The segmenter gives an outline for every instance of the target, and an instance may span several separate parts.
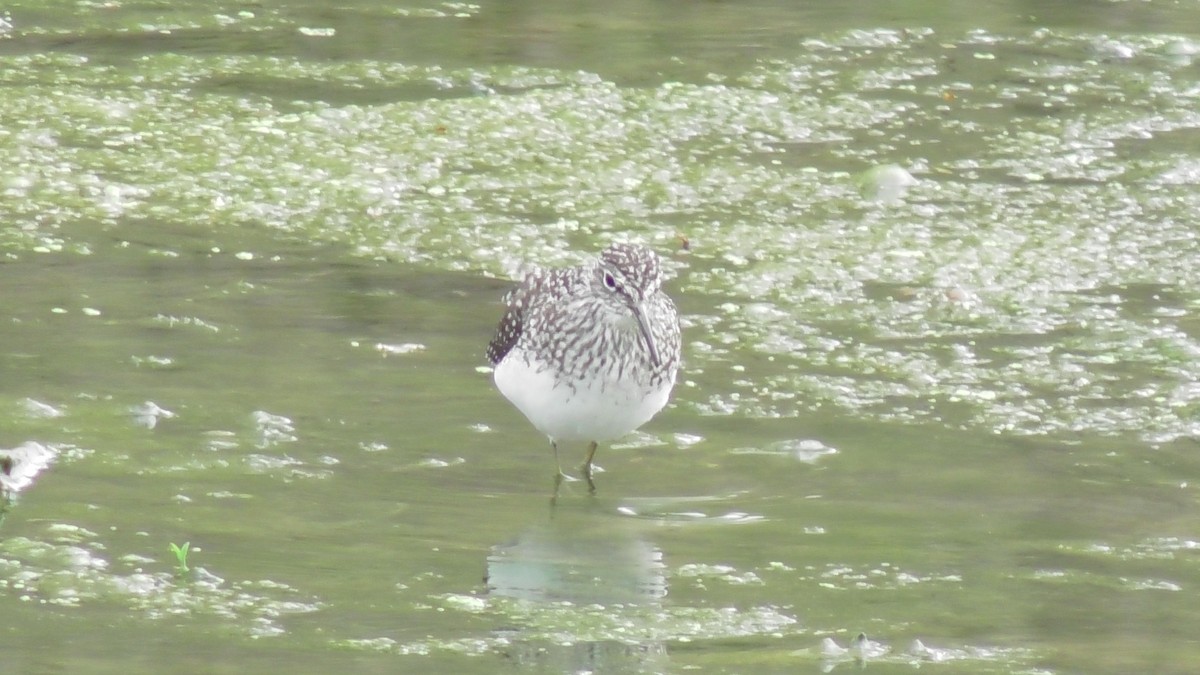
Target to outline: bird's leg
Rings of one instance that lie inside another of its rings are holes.
[[[594,494],[596,489],[592,478],[593,460],[598,444],[593,440],[589,446],[588,452],[584,463],[582,467],[582,471],[588,484],[590,493]]]
[[[566,474],[562,471],[557,444],[557,441],[552,439],[551,443],[555,458],[557,474],[556,475],[556,490],[559,483],[560,483],[564,480],[573,481],[577,479]]]
[[[591,441],[589,446],[585,461],[582,467],[583,472],[590,477],[592,471],[593,459],[598,447],[597,441]]]
[[[553,510],[556,506],[559,493],[559,489],[563,479],[563,475],[561,472],[555,475],[553,491],[550,500],[550,504],[553,515]]]

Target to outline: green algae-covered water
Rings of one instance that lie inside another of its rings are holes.
[[[1047,3],[535,2],[364,3],[15,2],[0,14],[0,293],[0,671],[15,672],[684,672],[1188,673],[1200,665],[1200,242],[1200,7],[1174,2]],[[640,240],[663,255],[683,318],[685,365],[671,405],[640,432],[599,451],[598,494],[567,482],[552,509],[553,460],[544,439],[493,388],[483,357],[509,279],[530,265],[574,264],[612,240]],[[190,543],[185,570],[169,546]]]

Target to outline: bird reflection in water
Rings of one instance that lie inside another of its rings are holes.
[[[638,640],[637,624],[661,605],[667,591],[662,552],[610,517],[566,512],[558,508],[548,523],[531,527],[507,543],[494,546],[487,560],[487,594],[522,601],[522,627],[512,628],[506,637],[511,645],[507,655],[518,663],[554,672],[617,672],[659,670],[667,663],[664,643],[655,639]],[[650,636],[656,631],[644,629],[643,635]]]

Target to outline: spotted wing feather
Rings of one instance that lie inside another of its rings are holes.
[[[493,365],[499,364],[521,341],[531,323],[543,322],[560,311],[559,302],[564,298],[578,292],[583,285],[586,272],[580,268],[538,270],[527,274],[521,283],[504,296],[506,311],[501,319],[495,335],[487,347],[486,356]]]
[[[524,282],[507,293],[504,298],[506,310],[499,323],[495,334],[486,349],[486,355],[490,363],[494,365],[499,364],[518,342],[523,331],[525,303],[524,297],[528,294],[528,277]]]

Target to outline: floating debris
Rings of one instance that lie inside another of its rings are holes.
[[[897,165],[890,164],[873,167],[859,176],[858,183],[860,193],[864,198],[886,204],[891,204],[900,202],[910,187],[918,184],[917,180],[905,169]]]
[[[384,356],[397,355],[404,355],[426,350],[426,345],[416,343],[391,344],[377,343],[374,348]]]
[[[171,419],[177,415],[173,412],[163,408],[151,401],[147,401],[139,405],[131,407],[130,411],[136,424],[147,429],[154,429],[160,419]]]
[[[884,656],[890,651],[890,647],[881,643],[870,640],[864,633],[859,633],[846,647],[842,647],[832,638],[827,637],[822,640],[821,647],[821,653],[824,659],[838,661],[863,661]]]
[[[21,401],[21,407],[27,416],[33,418],[44,419],[57,418],[63,416],[64,412],[59,408],[30,398],[26,398]]]
[[[258,438],[256,445],[260,449],[287,442],[294,442],[299,439],[294,435],[295,429],[292,420],[284,416],[259,410],[252,413],[252,418],[257,430]]]
[[[39,473],[48,467],[57,454],[53,448],[34,441],[30,441],[11,449],[0,449],[0,508],[13,499],[17,493],[29,487]]]

